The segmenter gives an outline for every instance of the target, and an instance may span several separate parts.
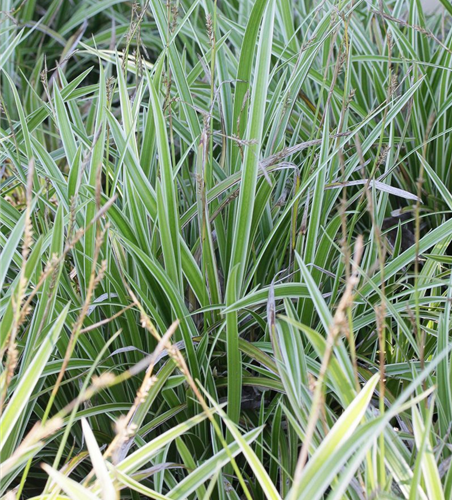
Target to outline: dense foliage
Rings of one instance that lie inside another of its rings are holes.
[[[452,374],[450,344],[452,293],[452,112],[452,8],[447,0],[441,13],[425,16],[419,0],[143,0],[139,3],[117,0],[3,0],[0,29],[0,220],[0,356],[0,420],[1,498],[72,499],[365,499],[450,499],[452,495]]]

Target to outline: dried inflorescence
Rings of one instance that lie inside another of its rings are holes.
[[[43,445],[45,439],[51,436],[56,432],[63,427],[64,423],[63,419],[60,416],[56,416],[48,420],[44,425],[42,422],[37,422],[26,436],[18,447],[10,457],[2,463],[2,474],[6,476],[16,465],[19,460],[25,455],[30,452],[33,448],[38,447]]]
[[[116,378],[114,374],[110,372],[103,372],[101,375],[92,377],[92,388],[96,390],[100,390],[109,386],[112,385]]]
[[[206,16],[206,24],[207,32],[209,39],[211,47],[215,46],[214,45],[215,38],[213,26],[213,22],[210,13],[207,13]]]
[[[140,403],[144,403],[148,395],[151,388],[158,382],[158,378],[154,375],[150,376],[152,377],[146,378],[143,382],[143,383],[139,389],[136,397],[139,402]]]

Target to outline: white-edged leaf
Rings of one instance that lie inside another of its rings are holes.
[[[60,472],[53,468],[47,464],[42,464],[43,469],[58,485],[72,500],[99,500],[97,496],[92,493],[86,488],[77,482],[67,477]]]
[[[353,434],[358,427],[364,416],[367,408],[379,379],[379,374],[374,374],[349,406],[345,410],[307,463],[298,482],[293,485],[289,497],[290,500],[305,498],[313,499],[321,496],[329,484],[325,482],[326,472],[324,467],[332,453],[337,452]]]
[[[418,159],[419,159],[428,175],[435,185],[441,195],[442,200],[446,203],[450,210],[452,210],[452,195],[436,172],[427,162],[421,154],[417,153]]]
[[[202,413],[170,429],[139,449],[120,463],[117,467],[119,470],[127,474],[134,472],[145,464],[163,447],[174,440],[177,437],[183,434],[193,427],[207,418],[206,414]]]
[[[103,500],[113,500],[117,498],[117,494],[105,462],[94,435],[86,419],[82,417],[81,421],[83,432],[93,467],[98,480],[101,486],[101,496]]]
[[[39,349],[34,356],[29,366],[21,378],[20,382],[17,386],[0,420],[0,449],[2,449],[21,415],[23,410],[28,403],[31,395],[46,365],[56,343],[66,319],[70,304],[68,303],[56,320],[52,328]]]
[[[418,199],[417,195],[411,193],[405,190],[388,185],[380,181],[376,180],[363,179],[361,180],[356,180],[343,182],[339,182],[332,184],[326,186],[325,189],[332,189],[358,185],[363,185],[369,183],[369,187],[373,187],[381,191],[386,192],[395,196],[401,197],[405,199],[409,199],[417,201]]]
[[[149,498],[157,500],[172,500],[172,498],[161,494],[155,491],[150,488],[143,485],[134,479],[119,470],[115,470],[114,474],[115,474],[118,481],[127,487],[145,496],[145,498]]]
[[[204,462],[179,483],[169,493],[169,497],[173,500],[184,500],[201,485],[203,484],[219,470],[230,462],[230,456],[234,457],[238,455],[241,450],[240,444],[237,440],[228,446],[229,453],[224,449],[220,451],[209,459]],[[264,427],[259,427],[243,435],[243,440],[249,445],[259,436]]]
[[[271,480],[261,461],[259,459],[244,437],[237,428],[237,427],[228,417],[225,412],[222,411],[220,407],[209,394],[205,393],[223,420],[235,442],[239,445],[242,452],[247,460],[248,464],[254,472],[256,478],[266,495],[266,498],[272,500],[282,500],[274,484]]]
[[[424,447],[421,465],[428,495],[429,498],[437,500],[444,500],[444,495],[434,453],[431,446],[429,436],[424,436],[424,434],[429,431],[425,427],[418,409],[414,406],[412,409],[414,435],[417,449],[421,449],[421,444],[424,438],[426,441],[426,446]]]

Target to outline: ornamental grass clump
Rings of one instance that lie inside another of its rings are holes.
[[[441,0],[442,9],[427,14],[419,0],[302,0],[144,0],[140,2],[80,0],[76,2],[4,0],[0,14],[0,360],[0,499],[70,500],[207,499],[370,499],[445,500],[452,497],[451,438],[452,407],[451,330],[452,284],[452,133],[451,96],[452,39],[450,2]]]

